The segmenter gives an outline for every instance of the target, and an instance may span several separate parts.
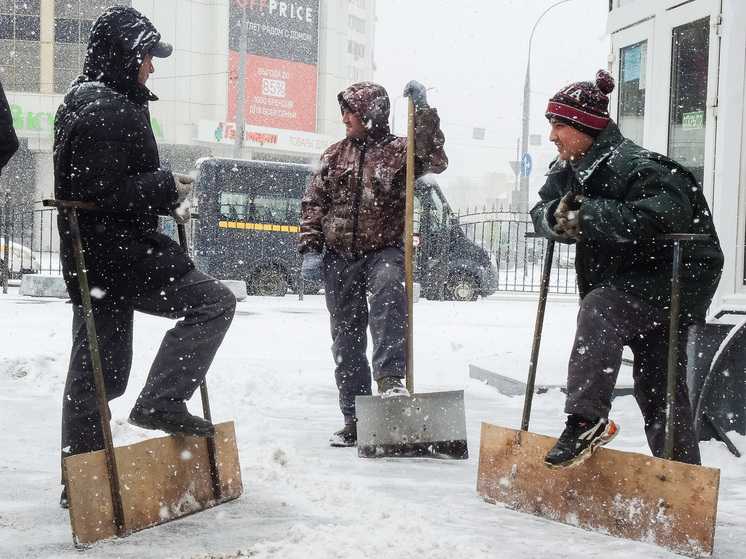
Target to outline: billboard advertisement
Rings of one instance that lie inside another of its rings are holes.
[[[231,0],[229,12],[229,44],[228,107],[227,120],[235,122],[237,113],[239,93],[238,80],[239,54],[242,37],[241,23],[244,16],[246,23],[246,74],[244,104],[245,124],[265,127],[314,132],[316,123],[317,73],[318,59],[318,0],[281,1],[277,0]]]

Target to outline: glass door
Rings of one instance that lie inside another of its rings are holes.
[[[707,17],[673,28],[672,33],[671,77],[668,147],[668,155],[692,171],[701,185],[704,181],[706,133],[709,60],[710,19]]]

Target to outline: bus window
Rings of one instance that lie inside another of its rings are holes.
[[[430,191],[431,195],[431,200],[429,216],[429,226],[431,232],[440,231],[444,228],[444,204],[437,192],[434,189]]]
[[[300,219],[301,206],[300,199],[294,198],[260,196],[256,196],[254,202],[256,209],[256,222],[261,223],[266,223],[297,226]]]
[[[421,202],[418,196],[415,196],[413,202],[413,234],[417,235],[420,234],[421,208]]]
[[[246,194],[231,192],[221,192],[220,201],[220,210],[221,218],[233,221],[244,221],[246,218],[246,209],[248,196]]]

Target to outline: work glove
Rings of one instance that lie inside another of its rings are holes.
[[[192,191],[192,186],[194,179],[188,175],[174,172],[173,175],[178,194],[176,203],[176,207],[172,210],[171,214],[177,224],[183,225],[189,222],[191,215],[191,200],[190,195]]]
[[[304,255],[301,268],[301,276],[303,280],[316,284],[321,284],[324,280],[324,265],[322,255],[317,252],[309,252]]]
[[[404,89],[403,96],[406,97],[411,97],[415,108],[417,109],[429,106],[428,105],[427,100],[426,89],[424,85],[414,80],[408,82]]]
[[[561,199],[554,213],[556,223],[553,228],[555,232],[567,238],[579,239],[579,212],[580,208],[587,198],[579,195],[575,195],[572,191],[568,191]]]

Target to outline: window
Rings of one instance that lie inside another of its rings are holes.
[[[363,33],[365,32],[365,20],[357,17],[353,15],[349,15],[348,24],[350,28]]]
[[[363,76],[363,71],[353,66],[348,66],[348,78],[354,82],[360,81],[364,79]]]
[[[54,93],[65,93],[70,85],[82,71],[84,62],[87,45],[93,23],[108,5],[97,0],[66,0],[62,2],[55,2],[55,15],[54,26],[55,42],[54,65]],[[132,2],[118,1],[115,4],[129,6]]]
[[[297,226],[300,220],[301,206],[301,199],[278,196],[255,196],[252,200],[246,193],[226,192],[221,192],[221,200],[220,209],[221,219],[240,222]]]
[[[364,58],[364,45],[356,42],[357,41],[348,41],[348,53],[353,54],[356,60],[360,58]]]
[[[430,232],[441,231],[444,227],[444,207],[443,202],[435,189],[430,190],[431,196],[429,223]]]
[[[620,72],[618,125],[625,136],[641,146],[643,142],[646,90],[647,40],[636,44],[620,49]]]
[[[702,184],[704,172],[705,138],[707,99],[709,45],[709,16],[673,29],[671,90],[669,122],[668,155],[685,166],[693,172],[698,181]]]

